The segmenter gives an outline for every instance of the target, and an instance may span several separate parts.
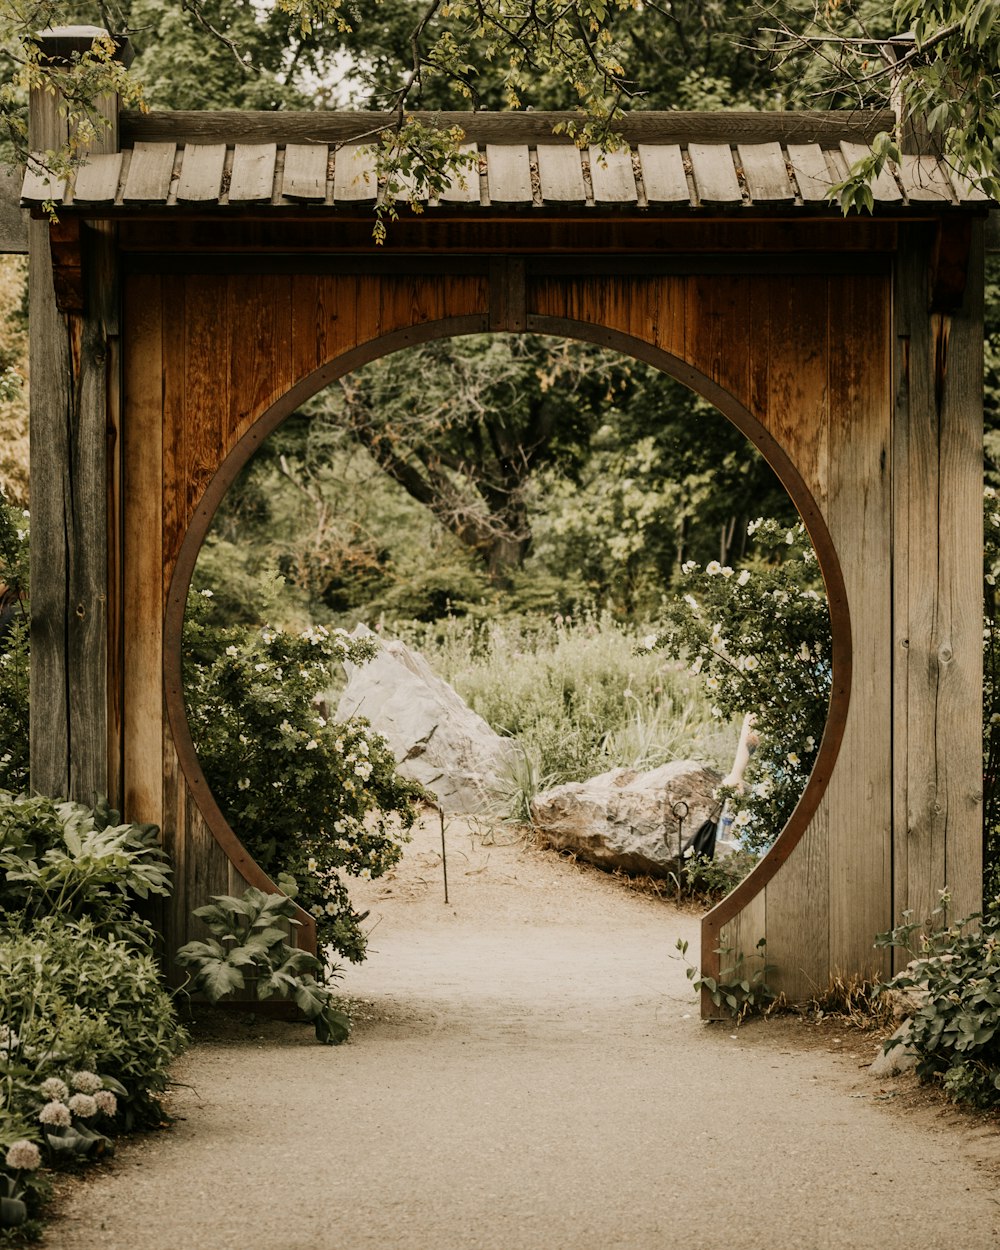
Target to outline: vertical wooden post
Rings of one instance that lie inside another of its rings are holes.
[[[982,662],[982,463],[983,223],[974,222],[964,296],[955,312],[932,311],[934,229],[915,225],[900,228],[894,298],[895,394],[893,429],[894,496],[893,825],[894,922],[908,909],[920,921],[939,905],[939,891],[947,887],[952,897],[951,919],[979,909],[982,899],[982,745],[981,722]]]
[[[117,800],[117,766],[109,772],[109,704],[109,569],[109,435],[113,440],[118,420],[109,410],[109,395],[117,403],[117,286],[113,228],[83,229],[80,258],[84,271],[84,309],[60,313],[54,284],[49,221],[31,222],[29,245],[30,346],[31,567],[31,784],[33,791],[91,801],[100,793]],[[58,97],[35,89],[30,100],[29,143],[34,152],[59,151],[69,134]],[[71,26],[42,34],[42,54],[55,62],[89,48],[100,30]],[[91,147],[94,153],[117,151],[117,99],[106,99],[98,107],[110,124]],[[126,61],[131,54],[126,43],[119,52]]]

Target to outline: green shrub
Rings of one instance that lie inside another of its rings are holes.
[[[713,703],[711,713],[721,722],[753,712],[759,741],[746,771],[744,792],[730,795],[735,811],[735,825],[746,848],[759,851],[767,848],[786,823],[799,798],[812,767],[826,723],[832,674],[829,614],[814,553],[803,525],[787,527],[759,519],[748,528],[762,557],[771,560],[737,572],[712,560],[704,569],[690,561],[682,570],[681,595],[668,606],[665,626],[651,643],[676,658],[687,657],[692,672],[699,674]]]
[[[0,791],[0,910],[19,915],[22,927],[50,915],[79,919],[87,916],[99,927],[134,934],[138,923],[132,905],[135,899],[169,895],[170,870],[153,826],[120,823],[119,815],[103,802],[93,809],[71,802],[59,803],[44,797],[29,798]]]
[[[905,912],[905,924],[878,938],[875,945],[896,947],[914,954],[911,944],[916,933],[922,936],[911,964],[889,981],[886,988],[905,991],[919,1003],[912,1015],[907,1038],[890,1038],[885,1049],[904,1042],[913,1048],[918,1058],[917,1072],[921,1079],[940,1083],[953,1099],[982,1107],[1000,1105],[1000,898],[995,898],[983,915],[976,915],[947,926],[944,909],[924,922],[913,922]]]
[[[104,932],[89,918],[73,920],[55,914],[37,921],[30,927],[15,927],[0,937],[0,1018],[4,1055],[0,1068],[4,1116],[34,1123],[37,1086],[50,1077],[66,1080],[66,1074],[82,1070],[96,1072],[119,1088],[123,1126],[158,1123],[163,1115],[157,1098],[166,1086],[168,1065],[186,1042],[152,951],[139,949],[133,941]]]
[[[191,731],[208,782],[235,831],[260,865],[274,878],[285,872],[299,883],[299,903],[316,918],[319,942],[352,960],[364,959],[366,939],[340,874],[376,879],[397,862],[414,819],[420,790],[400,777],[386,742],[359,718],[344,724],[326,722],[316,702],[329,685],[331,670],[345,659],[361,664],[373,655],[377,642],[350,639],[342,630],[329,633],[321,627],[296,635],[271,628],[214,628],[199,622],[197,594],[192,600],[185,636],[185,682]]]

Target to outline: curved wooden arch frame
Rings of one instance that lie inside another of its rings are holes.
[[[758,448],[791,497],[811,538],[825,585],[831,621],[833,678],[827,719],[817,758],[798,803],[770,849],[746,878],[702,918],[701,975],[718,977],[720,969],[719,941],[722,928],[771,881],[805,833],[828,786],[843,741],[851,695],[852,636],[849,606],[840,559],[820,507],[787,453],[744,404],[689,362],[624,332],[570,319],[528,314],[525,332],[572,338],[607,347],[657,368],[705,398]],[[180,767],[201,814],[218,845],[249,884],[272,893],[279,889],[251,856],[228,823],[209,788],[196,753],[183,700],[182,631],[188,593],[198,555],[221,499],[261,443],[302,403],[336,379],[372,361],[425,341],[491,331],[487,314],[477,314],[430,321],[378,337],[336,357],[302,379],[257,418],[218,467],[193,514],[179,550],[168,593],[164,622],[163,672],[167,717]],[[314,917],[298,907],[297,914],[305,944],[317,949]]]

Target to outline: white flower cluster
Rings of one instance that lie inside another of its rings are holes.
[[[5,1164],[7,1168],[17,1171],[36,1170],[41,1164],[41,1155],[37,1145],[33,1142],[25,1139],[21,1139],[12,1143],[5,1153]]]

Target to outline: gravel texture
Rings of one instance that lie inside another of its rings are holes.
[[[370,958],[343,979],[358,1021],[350,1044],[334,1049],[317,1046],[308,1027],[231,1016],[209,1028],[176,1067],[175,1128],[123,1145],[114,1163],[65,1188],[45,1244],[52,1250],[240,1250],[255,1246],[300,1250],[798,1250],[983,1250],[1000,1244],[996,1122],[972,1119],[913,1094],[912,1077],[875,1083],[865,1072],[876,1045],[863,1035],[779,1019],[733,1028],[703,1023],[674,945],[678,935],[697,946],[698,918],[555,856],[519,845],[492,845],[486,831],[456,820],[448,829],[450,904],[443,904],[438,826],[422,830],[393,878],[358,886],[357,899],[371,910]]]

